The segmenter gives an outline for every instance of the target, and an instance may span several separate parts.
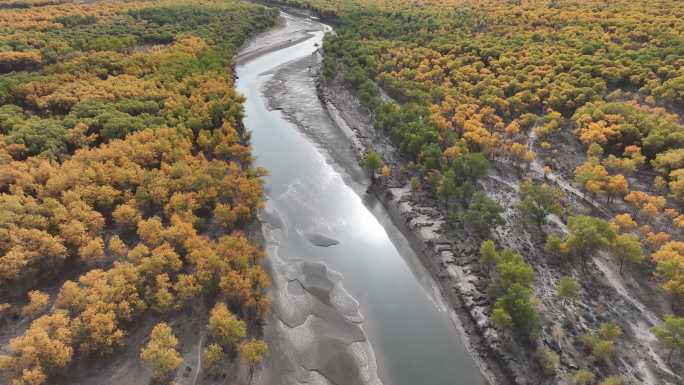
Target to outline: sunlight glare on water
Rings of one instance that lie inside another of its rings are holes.
[[[368,197],[361,197],[345,183],[345,179],[324,154],[325,150],[311,141],[280,112],[267,109],[264,84],[274,78],[269,74],[280,65],[312,54],[322,42],[323,32],[314,32],[312,38],[296,45],[264,55],[238,67],[237,89],[247,97],[245,125],[252,133],[252,143],[258,166],[269,168],[270,175],[265,179],[269,210],[279,213],[288,230],[282,233],[276,248],[268,248],[288,263],[304,260],[324,263],[328,268],[341,274],[343,288],[359,302],[364,321],[363,326],[375,353],[381,378],[386,385],[477,385],[484,383],[482,377],[445,308],[436,305],[442,301],[435,296],[435,285],[412,251],[397,248],[376,215],[384,215],[383,223],[389,223],[383,210],[371,210],[366,206]],[[334,239],[340,244],[326,248],[314,246],[304,235],[319,232]]]

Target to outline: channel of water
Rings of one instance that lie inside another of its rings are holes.
[[[237,90],[246,97],[244,124],[251,131],[253,151],[258,165],[267,168],[271,174],[265,180],[267,206],[263,214],[269,269],[273,277],[275,325],[271,325],[281,346],[273,347],[272,360],[291,362],[272,365],[284,373],[271,374],[270,384],[309,383],[411,385],[478,385],[484,382],[477,365],[465,347],[452,315],[443,302],[434,282],[405,241],[396,242],[401,236],[377,202],[348,185],[349,176],[341,168],[334,165],[321,146],[316,144],[278,111],[268,110],[263,88],[278,67],[313,54],[321,44],[325,32],[331,30],[329,26],[314,21],[287,16],[286,23],[299,23],[307,26],[309,37],[300,43],[251,58],[237,67]],[[319,246],[330,239],[340,243],[327,247]],[[286,27],[282,33],[292,33]]]

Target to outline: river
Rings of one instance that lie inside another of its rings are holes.
[[[436,285],[378,202],[364,192],[362,172],[358,166],[340,166],[330,154],[329,146],[344,146],[340,143],[325,144],[317,143],[281,111],[268,108],[266,84],[274,79],[274,74],[299,59],[315,58],[325,32],[332,30],[329,26],[304,18],[283,15],[281,25],[256,39],[243,50],[236,69],[238,91],[246,96],[244,124],[252,134],[252,145],[257,165],[267,168],[271,174],[265,180],[267,203],[261,215],[267,255],[267,268],[273,279],[273,315],[264,330],[272,352],[263,372],[256,376],[254,383],[286,385],[293,384],[477,385],[485,383],[478,367],[466,348],[456,319],[442,300]],[[302,102],[302,108],[316,107],[315,90],[310,88],[311,97]],[[321,117],[321,127],[334,127],[329,118]],[[272,49],[254,49],[270,45]]]

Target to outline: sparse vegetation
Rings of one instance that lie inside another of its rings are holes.
[[[572,378],[574,385],[590,385],[595,382],[596,376],[592,371],[585,369],[579,369],[573,374]]]
[[[364,160],[364,166],[372,180],[374,181],[376,177],[376,172],[383,166],[383,162],[378,153],[371,149],[366,156]]]
[[[598,362],[604,362],[610,359],[610,358],[613,353],[615,342],[622,334],[622,330],[619,325],[612,322],[602,323],[598,331],[592,333],[588,333],[583,336],[583,341],[585,345],[589,350],[593,359]]]
[[[563,302],[572,301],[578,298],[579,294],[579,286],[576,280],[571,277],[562,277],[559,281],[557,288],[557,295],[561,298]]]
[[[537,359],[541,367],[545,374],[550,376],[555,374],[560,361],[558,354],[546,347],[541,344],[537,349],[536,353]]]

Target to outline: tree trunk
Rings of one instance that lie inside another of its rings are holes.
[[[540,234],[543,230],[543,228],[542,228],[545,216],[541,216],[543,217],[537,217],[537,223],[538,229],[540,232]]]
[[[625,262],[624,259],[621,259],[620,262],[619,272],[621,276],[623,275],[624,263]]]

